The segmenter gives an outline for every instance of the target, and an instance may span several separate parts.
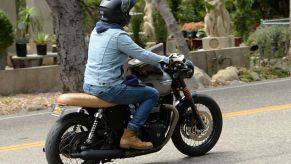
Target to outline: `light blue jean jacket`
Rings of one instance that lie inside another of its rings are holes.
[[[123,66],[128,60],[129,56],[140,60],[146,63],[152,64],[156,64],[162,61],[169,64],[169,58],[165,56],[158,55],[149,51],[145,50],[136,44],[130,37],[126,32],[120,29],[109,29],[102,33],[97,33],[95,27],[91,33],[88,52],[88,60],[86,66],[85,74],[84,83],[96,86],[112,86],[123,83]]]

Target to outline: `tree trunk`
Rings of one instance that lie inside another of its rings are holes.
[[[53,19],[54,29],[57,39],[57,44],[59,56],[59,62],[61,71],[60,76],[63,86],[63,92],[77,92],[82,90],[84,71],[87,58],[86,52],[87,52],[85,45],[84,36],[84,26],[83,15],[79,0],[46,0],[52,11]]]
[[[189,53],[189,49],[180,29],[169,7],[166,0],[152,0],[153,5],[159,10],[167,25],[172,34],[173,34],[177,44],[178,50],[183,54],[189,59],[191,59],[191,57]]]
[[[291,28],[291,0],[289,2],[289,28]],[[290,61],[287,63],[291,63],[291,46],[289,46],[289,50],[288,52],[287,59]],[[290,43],[291,45],[291,40]]]

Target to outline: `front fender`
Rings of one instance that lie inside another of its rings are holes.
[[[179,112],[179,114],[181,110],[182,111],[188,108],[189,106],[186,101],[184,96],[183,98],[175,103],[175,106],[176,108]],[[196,93],[195,91],[191,93],[192,97],[195,103],[195,98],[198,96],[197,91]]]
[[[195,92],[192,92],[192,97],[195,104],[195,100],[200,99],[207,99],[207,100],[212,102],[212,104],[214,104],[216,108],[220,108],[219,107],[215,100],[212,98],[208,96],[203,94],[199,94]],[[179,112],[180,114],[184,112],[185,112],[185,110],[189,108],[189,106],[185,99],[185,98],[184,96],[181,100],[177,101],[175,106]]]

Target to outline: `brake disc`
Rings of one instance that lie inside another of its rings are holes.
[[[206,127],[205,129],[200,130],[195,126],[191,126],[183,125],[182,129],[182,133],[186,138],[195,140],[196,141],[202,141],[206,139],[211,133],[213,129],[213,122],[211,118],[210,114],[204,111],[200,111],[199,113]]]

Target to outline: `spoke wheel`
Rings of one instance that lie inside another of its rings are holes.
[[[73,113],[65,116],[56,122],[56,123],[51,129],[47,137],[45,146],[45,150],[46,158],[49,164],[97,164],[101,161],[96,161],[92,160],[88,161],[76,158],[71,158],[71,154],[80,152],[81,148],[87,137],[92,124],[92,119],[88,115],[77,113]]]
[[[209,97],[202,95],[198,95],[193,98],[196,106],[203,121],[206,126],[206,129],[199,130],[196,125],[196,120],[194,120],[191,108],[187,106],[180,110],[180,116],[179,120],[172,137],[172,140],[176,148],[181,152],[189,156],[198,156],[203,155],[213,148],[217,142],[220,136],[222,128],[222,117],[221,112],[219,107],[214,100]]]
[[[199,111],[199,113],[206,127],[205,129],[199,130],[196,125],[187,124],[188,120],[183,123],[180,124],[180,131],[182,138],[185,143],[190,146],[195,147],[199,146],[206,142],[213,130],[213,120],[210,114],[206,111],[201,111],[207,109],[204,105],[200,104],[196,104],[197,108]],[[187,112],[187,114],[193,117],[191,108],[189,108]]]
[[[74,125],[67,130],[61,138],[61,140],[59,146],[60,157],[63,163],[69,163],[67,164],[76,163],[83,163],[84,161],[80,159],[71,159],[70,156],[71,154],[80,152],[80,149],[82,145],[86,140],[88,134],[88,130],[85,126],[79,125]]]

